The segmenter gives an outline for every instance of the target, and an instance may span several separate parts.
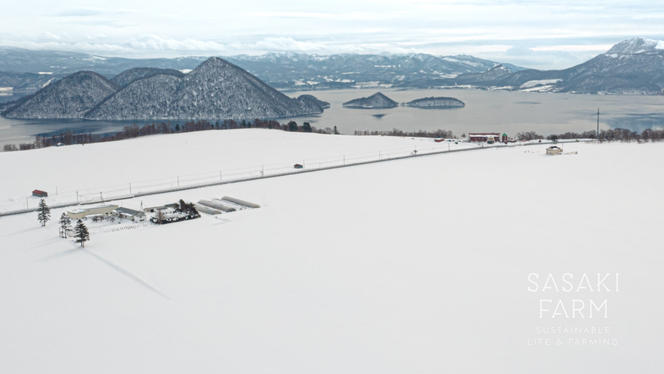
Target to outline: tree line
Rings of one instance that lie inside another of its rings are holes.
[[[367,130],[356,130],[353,135],[364,136],[387,136],[410,137],[440,138],[454,138],[453,131],[443,130],[438,129],[431,131],[419,130],[410,132],[396,129],[390,130],[375,130],[371,131]]]
[[[26,150],[61,145],[86,144],[121,140],[159,134],[165,134],[212,130],[219,130],[251,128],[273,129],[294,132],[311,132],[323,134],[338,134],[337,128],[316,129],[308,122],[303,122],[301,126],[293,120],[283,124],[275,120],[266,120],[256,119],[252,121],[243,120],[239,121],[229,120],[212,122],[205,120],[189,121],[182,123],[156,122],[140,126],[136,124],[124,126],[122,130],[117,132],[104,134],[76,133],[69,131],[54,135],[46,136],[36,136],[34,142],[30,143],[4,145],[3,151],[11,151]]]
[[[545,137],[533,131],[523,132],[517,134],[517,139],[521,141],[528,141],[542,139],[552,140],[553,141],[563,139],[596,139],[602,142],[607,141],[614,141],[629,142],[633,141],[642,142],[652,142],[664,140],[664,129],[646,129],[639,133],[635,131],[626,129],[617,128],[615,129],[601,130],[598,135],[596,131],[587,131],[579,133],[575,132],[568,132],[560,134],[549,135]]]
[[[336,125],[332,128],[318,129],[314,127],[308,122],[304,122],[300,126],[294,120],[283,124],[275,120],[264,120],[256,119],[252,121],[241,120],[243,121],[228,120],[213,122],[204,120],[183,122],[183,123],[157,122],[140,126],[135,124],[126,126],[120,131],[107,134],[73,133],[69,130],[61,134],[46,136],[36,136],[34,143],[12,144],[4,144],[3,151],[10,151],[26,150],[59,145],[85,144],[121,140],[159,134],[164,134],[211,130],[219,130],[249,128],[273,129],[294,132],[308,132],[324,134],[339,134]],[[617,128],[600,131],[599,136],[595,131],[575,132],[569,132],[544,136],[533,131],[529,131],[517,133],[516,139],[520,141],[529,141],[541,139],[555,140],[562,139],[597,139],[601,141],[620,141],[625,142],[634,141],[643,142],[664,140],[664,129],[648,129],[638,132],[626,129]],[[455,138],[452,131],[438,129],[430,131],[423,130],[407,131],[393,129],[391,130],[356,130],[353,135],[360,135],[438,138]],[[463,139],[466,134],[462,134]]]

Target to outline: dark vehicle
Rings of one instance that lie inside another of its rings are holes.
[[[301,164],[294,164],[293,168],[294,167],[296,169],[302,169],[305,167]]]

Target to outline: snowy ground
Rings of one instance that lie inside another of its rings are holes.
[[[260,208],[163,226],[120,224],[93,227],[85,251],[58,236],[57,222],[39,228],[34,214],[0,218],[0,292],[3,302],[0,311],[0,372],[15,373],[184,373],[626,373],[660,373],[664,365],[660,350],[664,330],[661,286],[664,282],[661,236],[664,144],[565,144],[566,156],[544,156],[544,146],[489,150],[426,157],[186,191],[121,202],[130,209],[182,199],[193,201],[229,195],[262,204]],[[608,284],[609,291],[528,292],[530,273],[580,276],[601,273],[620,273],[620,288]],[[574,319],[539,317],[539,302],[544,298],[572,303],[572,299],[608,301],[608,314]],[[345,140],[364,150],[383,139],[320,136],[320,143]],[[138,144],[146,155],[157,151],[142,139],[122,143],[129,155]],[[96,158],[81,158],[76,168],[95,170]],[[27,153],[16,165],[31,165],[33,154]],[[549,329],[574,327],[587,330],[554,332]],[[122,172],[107,165],[100,174]],[[237,159],[252,158],[238,147]],[[201,146],[199,156],[216,150]],[[588,332],[593,328],[608,329],[605,334]]]
[[[278,173],[293,170],[294,163],[302,163],[307,169],[408,154],[414,151],[426,152],[478,146],[474,144],[435,143],[433,139],[378,136],[361,137],[353,136],[322,136],[317,134],[291,133],[278,130],[244,129],[228,131],[208,131],[144,137],[124,141],[46,148],[28,152],[0,152],[0,170],[12,170],[0,187],[0,211],[6,211],[36,207],[40,199],[30,197],[32,189],[40,189],[49,192],[48,204],[117,197],[145,191],[161,190],[165,188]]]

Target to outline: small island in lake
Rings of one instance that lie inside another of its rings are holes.
[[[306,94],[304,94],[297,97],[297,100],[307,103],[317,105],[321,107],[321,109],[326,109],[330,108],[330,103],[319,99],[312,95]]]
[[[440,109],[461,108],[465,106],[465,103],[455,98],[449,97],[427,97],[413,100],[407,103],[406,102],[406,106],[426,109]]]
[[[362,109],[385,109],[397,107],[398,103],[381,93],[379,91],[373,95],[366,97],[354,99],[347,102],[343,103],[343,107],[349,108]]]

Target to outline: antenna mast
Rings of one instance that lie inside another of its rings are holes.
[[[597,121],[596,134],[596,138],[599,139],[599,133],[600,135],[599,128],[599,122],[600,110],[598,107],[597,114]]]

